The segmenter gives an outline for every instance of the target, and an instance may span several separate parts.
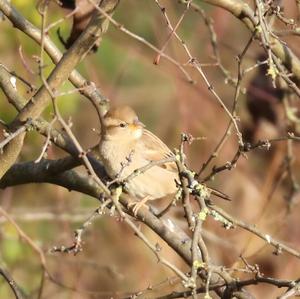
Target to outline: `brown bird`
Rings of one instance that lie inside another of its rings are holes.
[[[109,111],[105,116],[103,122],[102,135],[99,146],[100,157],[107,172],[111,179],[125,180],[128,191],[131,196],[135,197],[138,201],[131,204],[134,205],[133,210],[135,215],[140,207],[144,205],[148,200],[156,200],[176,193],[177,189],[176,182],[180,182],[176,162],[166,162],[153,165],[145,171],[134,175],[130,178],[134,171],[143,167],[151,163],[174,157],[173,153],[161,140],[148,130],[146,130],[144,125],[139,120],[135,112],[128,106],[120,106]],[[210,193],[226,200],[230,200],[226,194],[211,188],[207,188]]]
[[[159,161],[174,155],[168,147],[157,137],[149,131],[145,129],[145,127],[139,120],[135,112],[129,106],[122,106],[110,110],[105,116],[103,121],[102,136],[99,147],[101,159],[108,174],[112,179],[117,178],[120,180],[124,180],[136,170],[147,165],[153,161]],[[177,167],[175,162],[169,162],[167,163],[153,166],[146,171],[135,176],[126,183],[129,194],[139,200],[139,203],[135,202],[133,210],[136,215],[138,210],[146,201],[161,198],[171,194],[175,194],[177,189],[175,180],[179,181]]]

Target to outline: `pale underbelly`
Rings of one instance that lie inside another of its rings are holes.
[[[175,193],[177,189],[175,179],[177,180],[177,174],[164,170],[151,169],[146,172],[134,178],[127,183],[126,182],[126,187],[131,195],[137,198],[142,199],[148,197],[149,200],[159,198]]]

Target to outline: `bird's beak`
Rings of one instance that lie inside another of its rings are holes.
[[[134,123],[134,125],[144,128],[145,126],[141,121],[137,120],[135,120]]]
[[[140,129],[145,127],[145,125],[141,122],[138,120],[136,120],[131,124],[128,126],[133,130],[135,130]]]
[[[138,120],[136,120],[131,124],[129,126],[130,130],[131,129],[134,139],[140,139],[143,134],[143,129],[145,126],[143,123]]]

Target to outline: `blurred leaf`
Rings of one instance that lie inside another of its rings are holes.
[[[120,66],[121,63],[124,59],[124,52],[121,51],[110,39],[106,38],[104,38],[102,42],[101,47],[98,51],[97,54],[97,62],[102,69],[107,75],[109,77],[111,77],[117,70]]]
[[[2,242],[1,247],[2,254],[5,261],[9,263],[14,263],[20,260],[24,252],[23,251],[24,249],[22,245],[18,239],[5,238]]]
[[[30,0],[25,0],[27,1],[21,0],[13,0],[12,3],[18,9],[23,12],[22,13],[24,16],[25,14],[29,21],[30,21],[36,25],[34,26],[40,26],[41,20],[41,18],[37,10],[38,9],[35,9],[37,2],[38,1]]]

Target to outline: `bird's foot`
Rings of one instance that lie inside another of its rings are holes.
[[[132,202],[128,204],[128,207],[132,209],[133,214],[136,218],[138,212],[140,208],[145,207],[149,208],[147,204],[146,206],[146,203],[150,198],[147,196],[140,201],[136,202]]]

